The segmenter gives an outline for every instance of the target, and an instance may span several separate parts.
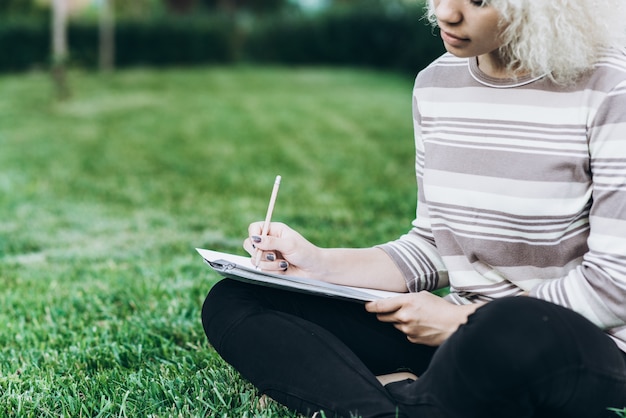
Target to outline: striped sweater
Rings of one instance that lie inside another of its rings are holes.
[[[459,304],[517,295],[527,290],[532,296],[562,305],[580,313],[607,332],[624,352],[626,345],[626,53],[617,51],[606,55],[592,72],[573,86],[558,87],[546,77],[510,80],[494,79],[481,72],[475,59],[461,59],[446,53],[417,75],[413,95],[413,112],[416,144],[417,216],[410,231],[398,239],[380,246],[392,258],[403,273],[410,291],[430,290],[450,285],[450,299]]]

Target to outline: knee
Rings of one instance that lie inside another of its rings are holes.
[[[215,322],[215,317],[220,313],[221,297],[223,285],[222,286],[223,280],[213,285],[206,297],[202,307],[201,318],[205,333],[211,344],[215,346],[215,341],[213,329],[213,324],[219,323],[219,319]]]
[[[221,305],[224,298],[225,289],[224,280],[222,280],[214,284],[207,295],[203,304],[201,313],[203,325],[204,324],[210,323],[213,317],[220,312]]]
[[[246,316],[250,308],[249,304],[245,303],[246,298],[245,294],[247,289],[240,283],[226,279],[220,281],[213,286],[206,297],[202,307],[202,322],[205,333],[210,343],[216,348],[220,347],[220,342],[222,338],[233,325],[240,321],[242,317]]]
[[[529,297],[512,297],[495,300],[478,309],[469,319],[467,329],[471,335],[478,337],[485,337],[487,341],[492,341],[499,345],[522,344],[535,340],[544,332],[549,331],[551,325],[552,309],[564,309],[550,303]],[[547,332],[547,338],[551,336],[552,332]]]
[[[526,381],[536,378],[535,373],[562,366],[565,362],[576,363],[576,359],[568,358],[567,347],[572,341],[567,334],[570,327],[564,323],[564,316],[579,315],[557,305],[527,297],[500,299],[489,303],[476,311],[451,339],[450,343],[456,345],[453,349],[466,369],[477,369],[468,371],[478,373],[486,368],[501,376],[502,380],[495,378],[494,382],[519,380]]]

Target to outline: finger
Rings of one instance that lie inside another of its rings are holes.
[[[279,222],[270,222],[269,226],[268,224],[267,234],[271,236],[275,236],[279,237],[283,234],[290,229],[286,224]],[[265,222],[263,221],[258,221],[250,224],[248,228],[248,234],[250,237],[255,236],[261,236]]]
[[[376,316],[379,321],[381,322],[392,323],[396,324],[398,322],[393,314],[377,314]]]
[[[251,236],[252,244],[258,249],[265,251],[270,251],[284,253],[288,253],[291,248],[293,244],[288,240],[270,235],[254,235]]]
[[[258,256],[261,260],[275,261],[277,257],[275,252],[271,252],[265,253],[261,250],[257,248],[256,244],[249,238],[244,241],[243,246],[244,250],[250,254],[251,258],[251,262],[257,267],[256,262]]]
[[[243,245],[244,250],[250,254],[252,257],[256,252],[256,247],[252,242],[250,238],[248,238],[244,240]]]
[[[276,256],[274,252],[267,252],[263,254],[262,258],[263,258],[267,261],[273,262],[276,261]]]
[[[264,271],[281,274],[287,273],[290,266],[289,263],[284,260],[277,260],[275,261],[263,261],[259,264],[259,268]]]
[[[270,222],[270,223],[268,227],[268,235],[272,236],[281,237],[288,231],[291,230],[287,225],[281,222]]]
[[[260,221],[258,221],[250,224],[248,228],[248,236],[259,235],[261,235],[264,222]]]
[[[366,304],[366,308],[368,312],[375,313],[387,313],[394,312],[400,309],[402,305],[402,300],[397,300],[401,297],[393,297],[391,298],[380,299]]]

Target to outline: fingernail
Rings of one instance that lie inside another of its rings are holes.
[[[280,268],[284,269],[285,271],[288,267],[288,263],[285,261],[281,261],[279,264]]]
[[[262,240],[263,239],[259,236],[255,236],[257,235],[251,237],[252,241],[254,241],[256,243],[260,243]]]
[[[269,261],[275,261],[275,255],[271,253],[270,253],[266,255],[266,259]]]

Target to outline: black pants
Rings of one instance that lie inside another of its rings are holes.
[[[476,311],[463,326],[439,348],[413,344],[390,324],[381,323],[360,304],[284,291],[222,279],[212,288],[203,306],[202,318],[205,331],[210,342],[220,355],[261,391],[290,408],[304,414],[323,410],[327,416],[460,418],[523,417],[577,418],[618,417],[606,408],[626,408],[626,357],[612,340],[586,319],[570,310],[529,297],[506,298],[491,302]],[[374,376],[408,369],[419,376],[418,380],[393,383],[383,387]]]

